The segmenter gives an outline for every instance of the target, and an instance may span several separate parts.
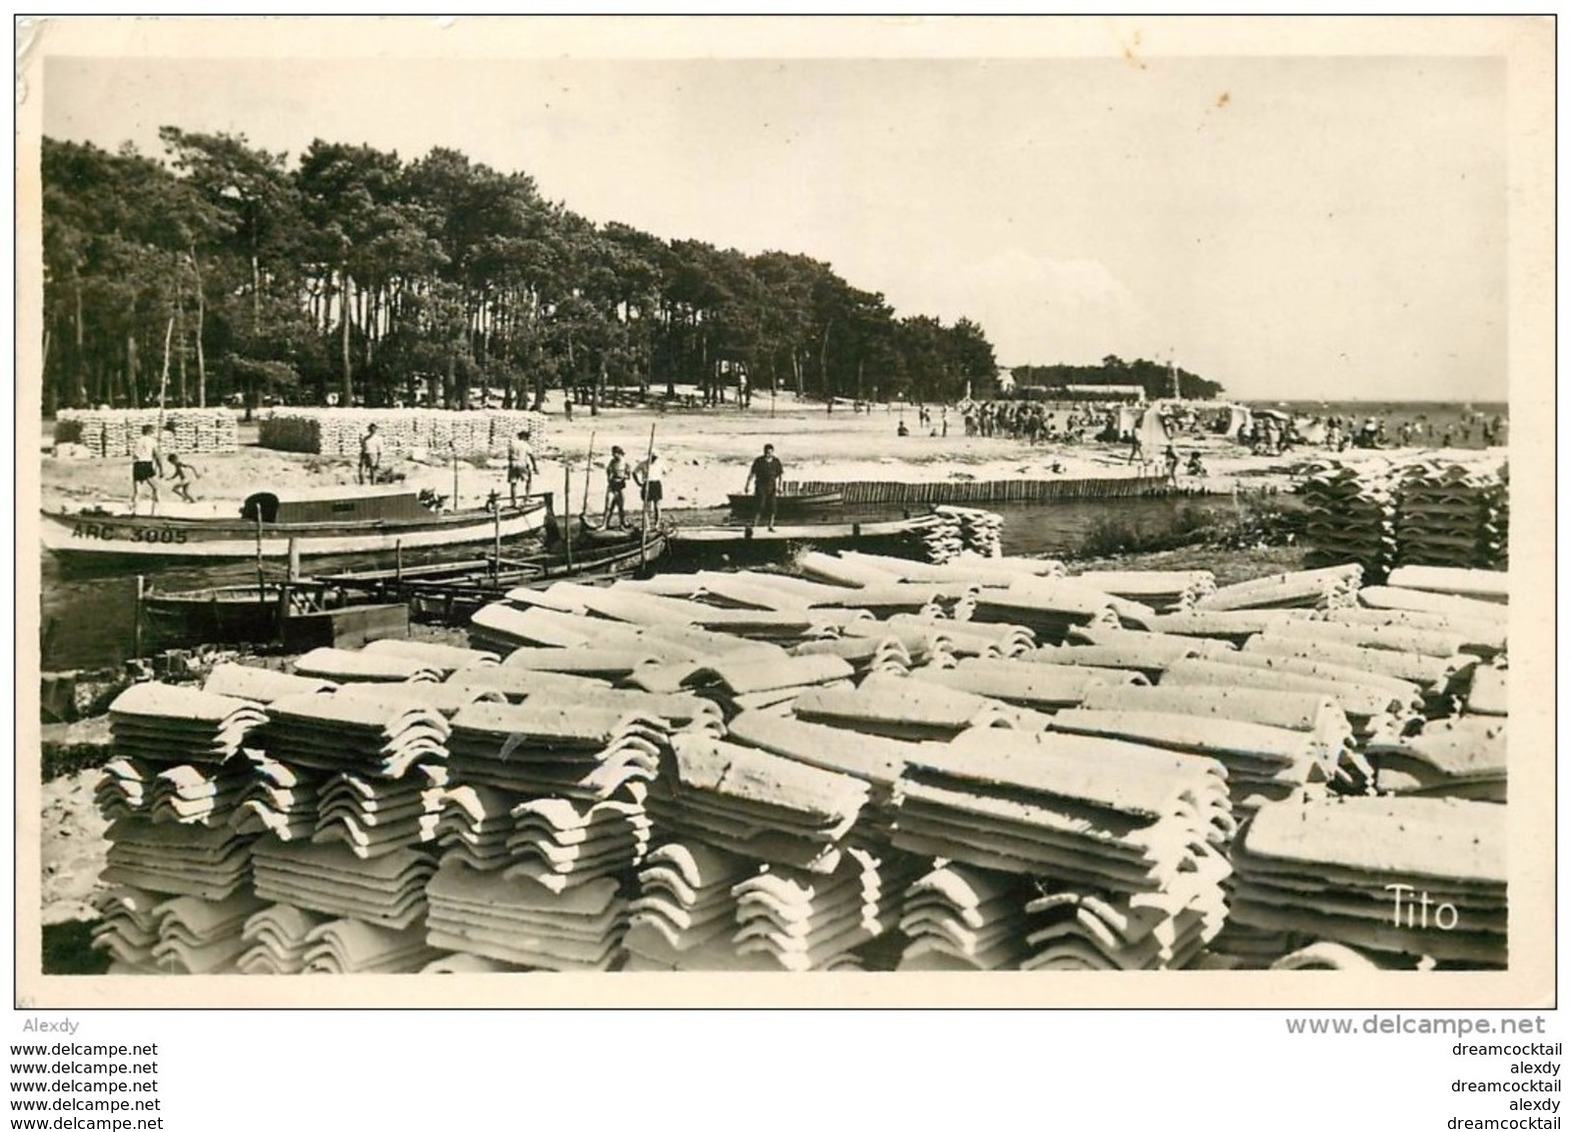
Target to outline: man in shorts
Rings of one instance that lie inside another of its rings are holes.
[[[153,425],[143,425],[140,436],[134,441],[133,449],[131,514],[135,516],[142,487],[146,488],[151,500],[149,515],[155,513],[159,498],[156,483],[157,478],[163,474],[163,461]]]
[[[520,430],[508,445],[508,479],[511,503],[516,507],[518,484],[522,482],[525,496],[529,496],[533,477],[538,470],[536,458],[529,443],[529,430]]]
[[[754,495],[755,511],[755,523],[765,523],[768,530],[773,531],[776,516],[778,484],[783,476],[783,466],[774,453],[774,445],[765,444],[762,455],[753,460],[743,492],[752,491]]]
[[[629,467],[622,447],[612,446],[612,456],[605,468],[607,479],[605,511],[602,526],[609,530],[612,511],[617,513],[620,526],[625,529],[626,524],[624,491],[630,475]]]
[[[649,457],[634,470],[633,477],[640,487],[642,497],[652,511],[654,520],[658,527],[661,520],[661,504],[663,497],[663,478],[665,465],[663,460],[657,452],[651,451]]]
[[[357,478],[358,482],[375,484],[379,477],[383,445],[382,437],[378,434],[376,423],[368,424],[367,430],[361,440],[360,458]]]

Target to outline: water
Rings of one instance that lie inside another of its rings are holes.
[[[104,667],[121,663],[133,653],[135,575],[63,576],[56,561],[46,553],[42,564],[42,608],[46,639],[42,666],[45,671]],[[1172,499],[1150,498],[1041,504],[1001,504],[986,508],[1004,516],[1002,539],[1005,554],[1062,555],[1075,551],[1098,520],[1112,518],[1133,524],[1159,526],[1182,508],[1227,509],[1234,505],[1228,496],[1201,496]],[[163,591],[246,584],[257,580],[255,562],[200,568],[178,568],[148,573],[149,585]],[[346,570],[390,565],[368,556],[307,563],[307,570]],[[725,523],[729,516],[724,509],[671,512],[671,518],[692,525]],[[885,511],[836,514],[835,519],[850,522],[895,518],[899,514]],[[473,557],[484,550],[468,546],[460,557]],[[279,576],[279,564],[269,563],[269,577]]]

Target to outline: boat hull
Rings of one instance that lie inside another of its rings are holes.
[[[841,508],[844,503],[844,493],[839,491],[777,494],[776,499],[776,518],[788,518],[805,515],[817,515]],[[755,517],[757,502],[753,494],[732,493],[728,496],[730,512],[737,515]]]
[[[65,564],[100,566],[162,562],[214,562],[285,557],[293,540],[302,558],[415,550],[510,540],[536,533],[545,526],[549,510],[543,499],[518,507],[503,507],[499,519],[490,511],[457,512],[408,521],[380,520],[348,523],[248,524],[238,520],[212,520],[42,512],[41,539],[44,546]]]

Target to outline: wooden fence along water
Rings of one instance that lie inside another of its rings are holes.
[[[843,493],[845,507],[884,504],[973,504],[1019,502],[1051,502],[1120,499],[1166,495],[1173,490],[1169,481],[1160,475],[1108,478],[1070,478],[1046,480],[1013,479],[981,481],[912,483],[897,481],[799,481],[783,484],[785,491],[808,493],[836,491]]]

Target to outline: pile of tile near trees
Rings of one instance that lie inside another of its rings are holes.
[[[1198,572],[1066,575],[1059,564],[994,556],[935,565],[850,553],[808,558],[805,577],[761,572],[668,576],[598,588],[570,583],[514,591],[475,618],[470,649],[397,642],[303,658],[295,675],[226,666],[201,691],[142,684],[115,703],[117,753],[99,793],[114,822],[97,939],[120,971],[374,972],[587,971],[1033,970],[1288,967],[1497,967],[1505,964],[1506,596],[1503,574],[1405,567],[1386,586],[1360,587],[1356,564],[1287,574],[1222,588]],[[1398,920],[1391,892],[1428,892],[1457,922]]]
[[[238,418],[235,412],[225,409],[170,409],[163,411],[152,409],[60,410],[56,416],[54,438],[56,444],[78,444],[96,457],[123,458],[132,455],[134,444],[146,424],[157,428],[160,446],[166,452],[207,454],[233,452],[238,450]]]
[[[376,424],[386,455],[403,455],[417,449],[442,456],[455,452],[460,456],[501,455],[519,431],[527,429],[537,452],[545,442],[547,418],[542,414],[521,410],[351,409],[291,408],[272,410],[260,420],[259,441],[263,448],[356,458],[369,425]]]
[[[1377,462],[1354,465],[1333,461],[1313,469],[1300,489],[1308,508],[1304,534],[1311,548],[1310,565],[1354,562],[1364,568],[1366,581],[1381,581],[1393,567],[1406,565],[1505,570],[1508,564],[1509,509],[1507,465],[1491,469],[1430,459],[1406,463]]]

